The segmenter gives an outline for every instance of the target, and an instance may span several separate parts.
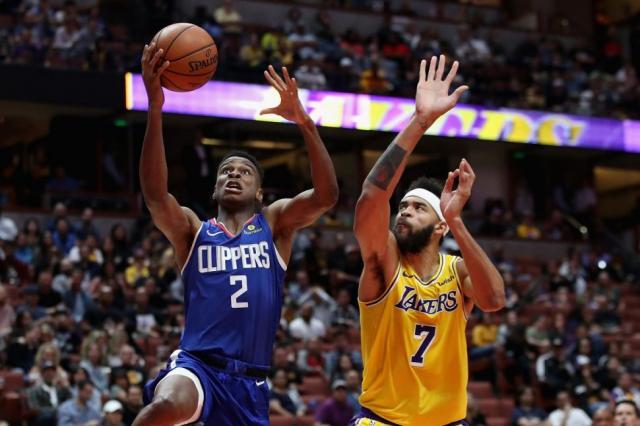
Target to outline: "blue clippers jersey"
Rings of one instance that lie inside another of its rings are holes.
[[[180,345],[185,351],[198,351],[226,357],[261,366],[268,366],[271,360],[272,348],[281,313],[283,298],[283,283],[286,267],[276,250],[268,222],[262,214],[256,214],[244,226],[238,235],[232,236],[222,224],[212,219],[202,224],[197,234],[182,272],[185,289],[185,310],[186,322]]]

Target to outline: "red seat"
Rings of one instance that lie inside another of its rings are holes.
[[[499,399],[495,398],[487,398],[485,399],[477,399],[477,403],[478,405],[479,411],[487,417],[501,417],[503,413],[501,404]]]
[[[13,392],[20,391],[25,389],[24,378],[24,373],[20,370],[5,370],[0,372],[0,392]]]
[[[482,399],[490,398],[494,397],[493,391],[489,382],[472,381],[468,383],[468,390],[471,394],[477,398]]]
[[[487,424],[491,426],[509,426],[511,423],[511,419],[506,418],[502,417],[487,417]]]

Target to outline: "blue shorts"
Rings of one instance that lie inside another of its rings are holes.
[[[360,412],[350,420],[349,426],[400,426],[377,415],[372,411],[362,406]],[[460,420],[448,424],[443,426],[470,426],[465,420]]]
[[[186,424],[194,423],[199,426],[214,425],[227,425],[231,426],[250,425],[269,425],[269,389],[265,379],[259,379],[240,374],[237,369],[238,362],[229,362],[230,367],[223,369],[212,367],[195,356],[183,350],[177,350],[171,355],[166,367],[159,372],[157,377],[146,384],[143,393],[144,404],[148,405],[152,400],[158,383],[169,374],[181,374],[194,380],[199,395],[198,408],[194,416]]]

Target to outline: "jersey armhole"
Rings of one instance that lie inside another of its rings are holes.
[[[457,268],[458,261],[463,259],[458,256],[454,256],[452,262],[452,271],[454,275],[457,287],[460,293],[461,300],[462,306],[462,310],[465,320],[468,320],[468,315],[466,311],[466,300],[465,302],[466,297],[462,288],[463,284],[460,280]]]
[[[401,269],[401,262],[398,262],[398,265],[391,281],[387,286],[383,293],[379,296],[371,301],[365,302],[361,301],[358,296],[358,304],[363,307],[368,308],[372,307],[380,302],[387,297],[390,292],[395,286],[399,276]]]
[[[203,226],[204,226],[204,222],[201,222],[201,224],[193,239],[188,255],[181,269],[181,275],[183,275],[185,269],[189,262],[193,252],[193,250],[198,239],[198,238]]]

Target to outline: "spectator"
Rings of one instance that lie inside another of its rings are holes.
[[[54,381],[56,377],[56,366],[53,362],[46,361],[42,366],[42,382],[27,389],[27,401],[29,409],[33,411],[35,418],[33,421],[33,426],[44,426],[55,425],[57,421],[57,410],[58,406],[73,396],[68,387],[63,387],[55,384]]]
[[[327,79],[317,61],[309,59],[301,61],[301,65],[295,70],[295,77],[299,87],[301,88],[313,90],[326,90],[327,86]]]
[[[105,394],[108,390],[109,375],[105,372],[108,370],[103,361],[103,351],[99,345],[88,340],[89,344],[85,345],[84,350],[83,358],[80,362],[80,367],[84,369],[89,374],[89,378],[99,392]]]
[[[532,389],[529,387],[524,387],[520,393],[518,399],[517,404],[512,415],[512,424],[515,426],[542,426],[547,417],[545,412],[541,408],[534,405],[534,397]]]
[[[380,67],[378,61],[372,61],[370,67],[362,72],[360,76],[359,88],[363,93],[374,94],[388,94],[393,88],[393,86],[386,76],[385,72]]]
[[[593,415],[593,426],[613,426],[613,414],[611,408],[608,406],[602,406],[595,411]]]
[[[547,398],[555,395],[569,384],[574,374],[573,367],[567,358],[565,349],[561,338],[554,338],[552,344],[552,349],[542,355],[537,359],[536,366],[536,370],[538,378],[542,384],[543,393]]]
[[[312,302],[307,302],[302,308],[299,316],[290,323],[289,328],[292,337],[300,340],[307,341],[312,339],[324,337],[326,331],[325,327],[321,321],[314,317],[314,306]]]
[[[351,303],[351,296],[348,290],[342,289],[338,292],[337,303],[333,308],[330,315],[333,325],[344,326],[350,329],[359,329],[359,315],[357,310]]]
[[[321,321],[325,328],[330,327],[332,323],[332,313],[336,306],[336,302],[321,286],[314,286],[302,295],[299,299],[300,304],[303,306],[308,303],[313,303],[314,310],[313,313],[313,317]]]
[[[359,402],[359,398],[361,394],[361,384],[362,382],[360,373],[357,370],[353,369],[347,372],[345,381],[348,395],[347,396],[348,403],[351,405],[355,413],[359,412],[361,407]]]
[[[100,419],[100,414],[88,404],[89,401],[93,393],[93,385],[87,381],[77,383],[78,393],[76,397],[65,402],[58,407],[58,426],[72,426],[83,425],[93,421],[98,422]]]
[[[534,348],[538,350],[539,353],[542,353],[542,348],[548,346],[549,342],[550,335],[547,324],[548,324],[548,320],[546,316],[542,315],[536,318],[534,324],[528,327],[525,332],[526,338],[527,343]]]
[[[86,381],[90,382],[90,378],[89,374],[85,368],[81,367],[76,367],[75,370],[72,370],[71,383],[70,391],[71,391],[72,398],[76,398],[79,392],[78,384]],[[102,394],[94,387],[92,394],[87,404],[94,410],[97,412],[101,412],[102,402]]]
[[[534,224],[533,219],[533,213],[529,211],[525,211],[523,214],[522,222],[518,225],[517,230],[517,234],[518,238],[527,239],[541,239],[541,232],[539,228]]]
[[[632,375],[627,372],[623,372],[619,377],[618,382],[616,387],[612,390],[611,395],[614,401],[627,400],[633,401],[636,405],[636,406],[640,405],[640,389],[634,385]]]
[[[639,424],[640,414],[637,404],[631,400],[621,400],[616,403],[615,407],[614,420],[614,424],[617,426],[635,426]]]
[[[353,408],[348,401],[348,393],[346,383],[344,380],[336,380],[332,386],[332,396],[321,404],[317,410],[315,416],[316,422],[316,426],[340,426],[348,424],[351,418],[354,414]]]
[[[53,241],[55,245],[62,254],[68,255],[71,250],[76,244],[76,238],[75,234],[71,228],[67,219],[63,218],[59,218],[56,223],[56,228],[52,235],[53,235]]]
[[[360,351],[356,349],[351,349],[349,343],[349,338],[347,333],[343,331],[338,331],[333,335],[334,349],[331,351],[326,353],[325,358],[325,371],[328,377],[332,377],[338,367],[339,361],[342,355],[347,355],[358,369],[362,369],[362,360]]]
[[[62,302],[62,298],[60,294],[53,287],[53,278],[52,274],[50,270],[42,270],[38,275],[38,304],[43,307],[48,308],[54,307]]]
[[[251,33],[249,36],[249,42],[243,45],[240,51],[240,57],[243,62],[248,66],[252,68],[262,68],[264,64],[265,59],[265,55],[264,51],[261,46],[257,34]]]
[[[126,400],[124,401],[123,414],[123,422],[128,425],[131,425],[143,407],[143,395],[141,387],[136,385],[133,385],[128,388],[126,395]]]
[[[88,312],[95,309],[93,301],[90,295],[82,289],[84,274],[81,268],[74,267],[71,273],[69,290],[63,295],[63,300],[65,305],[71,312],[76,322],[80,322]]]
[[[288,40],[297,56],[301,60],[308,60],[321,59],[318,55],[316,49],[318,42],[316,37],[313,33],[309,32],[303,24],[298,24],[293,32],[288,36]]]
[[[121,365],[117,366],[112,370],[114,375],[116,370],[121,370],[125,371],[127,377],[130,385],[134,385],[143,386],[146,380],[146,375],[144,370],[142,367],[143,364],[133,347],[125,344],[120,348],[120,355]]]
[[[40,346],[35,357],[35,364],[29,372],[28,377],[29,382],[38,385],[42,383],[42,372],[45,365],[53,364],[55,366],[56,372],[53,382],[54,386],[69,387],[69,379],[68,374],[60,365],[60,351],[57,346],[52,343],[45,343]]]
[[[86,207],[82,212],[80,220],[76,225],[77,235],[79,239],[84,240],[90,235],[98,239],[100,235],[97,228],[94,223],[94,213],[92,208]]]
[[[104,404],[103,409],[103,414],[104,416],[99,426],[124,426],[123,419],[123,407],[121,403],[117,400],[109,400]]]
[[[302,416],[306,410],[306,408],[296,389],[288,386],[289,384],[286,371],[277,369],[272,379],[272,386],[270,394],[270,400],[269,405],[271,413],[282,415],[288,417]]]
[[[125,275],[126,283],[130,286],[135,286],[137,280],[141,278],[145,278],[149,277],[149,271],[145,257],[144,251],[140,247],[134,251],[133,263],[125,269]]]
[[[552,412],[549,416],[549,422],[551,426],[560,426],[564,425],[579,426],[591,426],[592,422],[588,415],[581,409],[572,407],[569,393],[565,391],[561,391],[557,395],[556,402],[557,409]]]
[[[323,367],[325,362],[320,342],[317,338],[312,338],[305,343],[305,346],[298,353],[297,365],[300,370],[306,373],[316,373],[322,376],[324,373]]]
[[[296,362],[294,354],[286,348],[282,346],[277,346],[273,352],[273,359],[271,376],[275,376],[275,370],[279,369],[284,370],[287,374],[287,379],[289,383],[298,385],[302,384],[302,379],[303,375]]]
[[[481,312],[481,321],[472,328],[472,347],[469,355],[470,359],[475,359],[490,356],[494,353],[497,341],[498,333],[498,326],[493,322],[492,315],[486,312]]]
[[[238,34],[242,32],[242,17],[238,10],[234,6],[232,0],[223,0],[223,4],[214,11],[214,17],[216,22],[222,27],[224,32],[226,35],[233,34]]]
[[[16,314],[8,299],[8,294],[6,289],[4,285],[0,284],[0,342],[4,337],[4,336],[8,335],[11,331],[16,319]]]

